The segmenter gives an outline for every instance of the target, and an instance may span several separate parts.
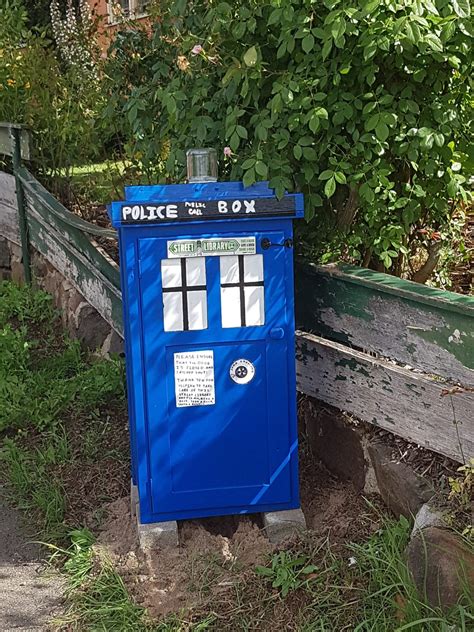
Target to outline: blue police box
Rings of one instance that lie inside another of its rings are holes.
[[[286,195],[279,201],[265,181],[246,188],[239,182],[199,184],[136,186],[126,188],[126,201],[111,203],[112,224],[118,229],[123,297],[133,481],[138,487],[141,523],[148,523],[227,514],[242,514],[299,508],[297,456],[296,387],[295,374],[292,219],[304,216],[302,194]]]

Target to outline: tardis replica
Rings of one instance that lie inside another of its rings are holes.
[[[303,195],[286,195],[279,201],[265,181],[246,188],[239,182],[200,181],[179,185],[135,186],[126,189],[126,201],[111,204],[112,221],[119,233],[125,333],[133,482],[138,488],[141,523],[148,523],[229,514],[242,514],[299,508],[298,480],[294,327],[292,220],[303,216]]]

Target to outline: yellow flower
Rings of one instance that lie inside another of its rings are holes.
[[[27,82],[26,83],[24,87],[26,88],[24,89],[30,89],[31,85],[29,81]]]
[[[12,86],[16,85],[15,84],[15,80],[11,79],[8,79],[7,81],[7,85]]]

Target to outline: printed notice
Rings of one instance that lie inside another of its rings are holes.
[[[206,351],[186,352],[174,353],[175,394],[176,396],[176,404],[177,408],[194,406],[215,405],[214,359],[212,350]]]

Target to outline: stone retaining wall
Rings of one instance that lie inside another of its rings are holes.
[[[88,302],[84,298],[70,282],[36,251],[32,249],[32,271],[35,285],[52,295],[55,307],[60,310],[63,324],[72,337],[80,339],[85,346],[104,355],[123,352],[123,342],[121,338]],[[0,236],[0,280],[11,280],[16,283],[22,283],[24,279],[21,248],[17,245]]]

